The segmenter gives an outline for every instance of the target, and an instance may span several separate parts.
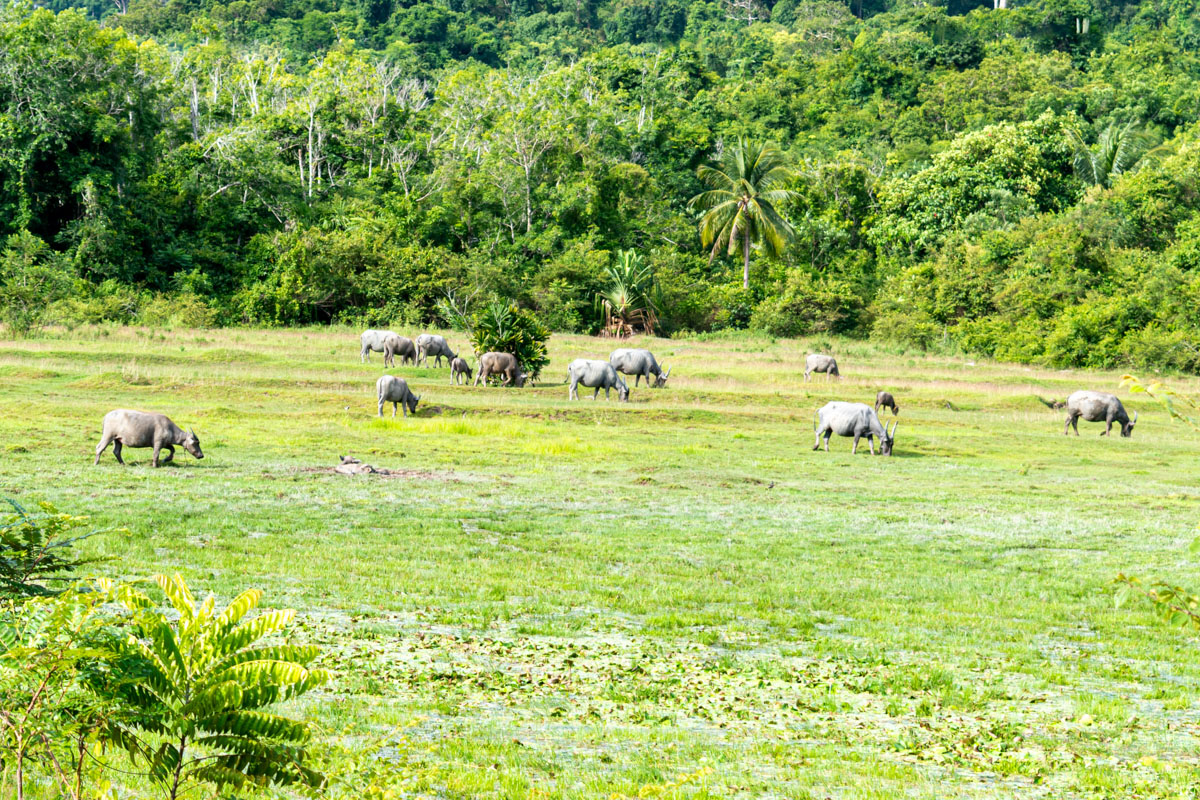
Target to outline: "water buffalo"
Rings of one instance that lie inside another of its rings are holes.
[[[449,363],[458,356],[450,348],[444,337],[432,334],[421,334],[416,338],[417,364],[425,363],[430,355],[435,356],[435,366],[440,367],[443,356]]]
[[[420,396],[412,393],[405,380],[389,375],[382,375],[377,382],[378,416],[382,418],[382,413],[385,403],[389,402],[393,404],[393,418],[395,417],[397,406],[401,406],[405,417],[411,412],[415,413]]]
[[[629,389],[610,362],[587,359],[575,359],[568,367],[569,399],[578,400],[577,386],[582,383],[585,387],[594,388],[593,400],[597,399],[599,390],[603,388],[606,393],[606,400],[610,399],[610,389],[617,388],[619,401],[628,402]]]
[[[114,455],[119,464],[124,464],[121,455],[123,446],[138,448],[153,447],[152,465],[157,468],[160,464],[159,456],[160,450],[165,448],[168,453],[162,464],[173,460],[175,444],[181,446],[198,460],[204,458],[198,438],[192,431],[184,431],[163,414],[117,409],[107,413],[103,419],[102,436],[96,450],[94,464],[98,464],[102,453],[112,443]]]
[[[369,355],[370,351],[381,352],[385,351],[384,343],[386,338],[392,336],[397,336],[393,332],[385,330],[376,330],[370,329],[363,332],[360,336],[361,350],[360,357],[360,361],[369,362]]]
[[[1106,422],[1106,428],[1101,436],[1110,434],[1114,421],[1120,426],[1121,437],[1130,437],[1137,420],[1137,413],[1130,419],[1119,398],[1112,394],[1094,391],[1082,390],[1071,394],[1066,400],[1067,416],[1063,434],[1067,436],[1072,427],[1078,437],[1077,421],[1082,417],[1087,422]]]
[[[878,392],[874,407],[877,414],[880,408],[890,408],[894,416],[898,415],[899,409],[892,394],[885,391]]]
[[[647,349],[619,348],[610,354],[609,362],[617,372],[635,376],[635,388],[643,377],[647,380],[648,386],[655,388],[661,388],[665,387],[671,369],[663,371],[651,352]],[[651,382],[651,374],[656,378]]]
[[[415,365],[417,356],[415,345],[411,339],[393,333],[388,335],[383,342],[384,360],[385,366],[395,366],[395,357],[398,353],[401,357],[401,364],[410,363]]]
[[[460,357],[456,356],[450,363],[451,373],[451,381],[452,385],[458,384],[460,381],[465,384],[471,380],[473,372],[467,361]],[[465,378],[461,377],[465,374]]]
[[[514,385],[519,388],[523,386],[528,376],[522,369],[516,357],[508,353],[488,352],[480,357],[479,371],[474,380],[472,385],[478,385],[481,379],[486,387],[489,378],[496,375],[505,375],[501,385]]]
[[[890,432],[880,422],[874,410],[865,404],[833,401],[819,409],[813,450],[819,449],[823,435],[826,452],[829,448],[828,443],[831,434],[836,433],[841,436],[854,438],[852,453],[856,453],[858,442],[861,437],[867,437],[872,455],[874,455],[874,439],[879,438],[881,446],[880,454],[888,456],[892,454],[895,427],[899,424],[894,422]]]
[[[806,358],[806,368],[804,374],[804,381],[808,381],[811,373],[815,372],[824,373],[828,376],[835,376],[840,377],[836,360],[831,356],[819,354],[809,354]]]

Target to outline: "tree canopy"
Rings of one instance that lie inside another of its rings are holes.
[[[598,332],[607,322],[598,294],[609,290],[617,252],[635,252],[654,277],[655,331],[668,334],[752,325],[786,335],[831,331],[1059,365],[1200,369],[1197,262],[1200,93],[1200,31],[1187,4],[1024,1],[918,5],[880,0],[598,0],[507,3],[315,0],[207,2],[128,0],[81,6],[50,0],[39,7],[18,3],[0,10],[0,235],[7,323],[25,329],[56,321],[171,324],[444,323],[437,305],[450,293],[472,300],[471,314],[495,302],[517,306],[553,329]],[[690,203],[741,147],[768,148],[782,169],[750,237],[733,236],[734,223]]]

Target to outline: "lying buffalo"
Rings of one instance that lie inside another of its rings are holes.
[[[118,409],[108,412],[103,419],[102,437],[97,447],[94,464],[98,464],[102,453],[112,444],[115,457],[119,464],[124,464],[121,455],[123,446],[136,448],[153,447],[152,463],[154,467],[160,466],[159,453],[164,448],[169,452],[162,463],[170,462],[174,455],[174,446],[181,446],[197,459],[204,458],[198,438],[192,431],[184,431],[163,414]]]

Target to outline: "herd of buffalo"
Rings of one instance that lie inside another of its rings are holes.
[[[427,364],[431,357],[438,368],[445,359],[451,371],[451,384],[474,380],[472,385],[501,377],[500,385],[522,387],[528,376],[514,355],[495,351],[480,355],[477,375],[465,359],[453,352],[443,336],[422,333],[415,341],[389,331],[367,330],[360,336],[361,361],[369,361],[370,352],[383,352],[385,367],[394,365],[396,356],[413,365]],[[122,464],[122,447],[153,448],[152,466],[171,461],[177,445],[198,459],[204,458],[197,435],[181,428],[163,414],[116,409],[105,415],[94,464],[111,443],[115,459]],[[615,388],[620,401],[628,401],[629,389],[621,374],[635,376],[635,388],[644,377],[649,387],[664,388],[671,370],[662,368],[648,349],[619,348],[606,360],[575,358],[568,367],[569,399],[578,399],[578,385],[593,389],[593,401],[604,388],[607,399]],[[839,401],[829,402],[817,411],[814,450],[819,449],[823,438],[826,452],[831,434],[853,438],[853,454],[861,438],[866,438],[872,455],[878,438],[882,455],[892,455],[897,420],[892,422],[890,430],[878,417],[879,408],[890,408],[894,418],[900,411],[892,394],[880,390],[873,407],[865,404]],[[1108,435],[1116,422],[1123,437],[1131,436],[1138,414],[1131,419],[1117,396],[1107,393],[1083,390],[1071,394],[1064,403],[1047,404],[1067,411],[1064,435],[1073,429],[1078,436],[1078,420],[1107,423],[1103,435]],[[378,415],[382,418],[384,405],[391,402],[393,419],[399,407],[406,416],[415,411],[421,396],[413,394],[404,379],[384,374],[377,382]],[[837,361],[829,355],[808,354],[803,379],[808,382],[813,372],[840,378]],[[160,461],[160,451],[166,449],[168,456]]]

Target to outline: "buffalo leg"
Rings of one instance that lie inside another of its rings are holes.
[[[106,434],[101,440],[96,449],[94,465],[98,465],[101,455],[113,441],[111,437]]]
[[[814,445],[812,449],[815,451],[819,449],[820,445],[821,435],[821,430],[814,430]]]
[[[377,416],[382,419],[382,411],[385,404],[385,401],[381,398],[378,403],[378,411]]]
[[[153,448],[152,459],[152,465],[155,469],[159,467],[159,462],[160,446],[156,443]]]
[[[852,455],[856,454],[856,452],[860,437],[856,434],[854,438],[852,450]]]
[[[870,453],[873,457],[875,454],[873,443],[873,435],[868,435],[868,440]]]
[[[167,450],[167,455],[165,459],[163,459],[161,463],[167,463],[172,462],[175,450],[173,445],[167,444],[163,446]]]
[[[1113,421],[1113,418],[1110,416],[1106,418],[1106,430],[1100,435],[1110,435]]]
[[[118,439],[113,442],[113,453],[118,463],[123,465],[125,463],[122,458],[121,455],[123,445],[121,441]]]
[[[824,435],[824,448],[825,452],[829,452],[829,441],[831,436],[832,430],[827,430]]]

